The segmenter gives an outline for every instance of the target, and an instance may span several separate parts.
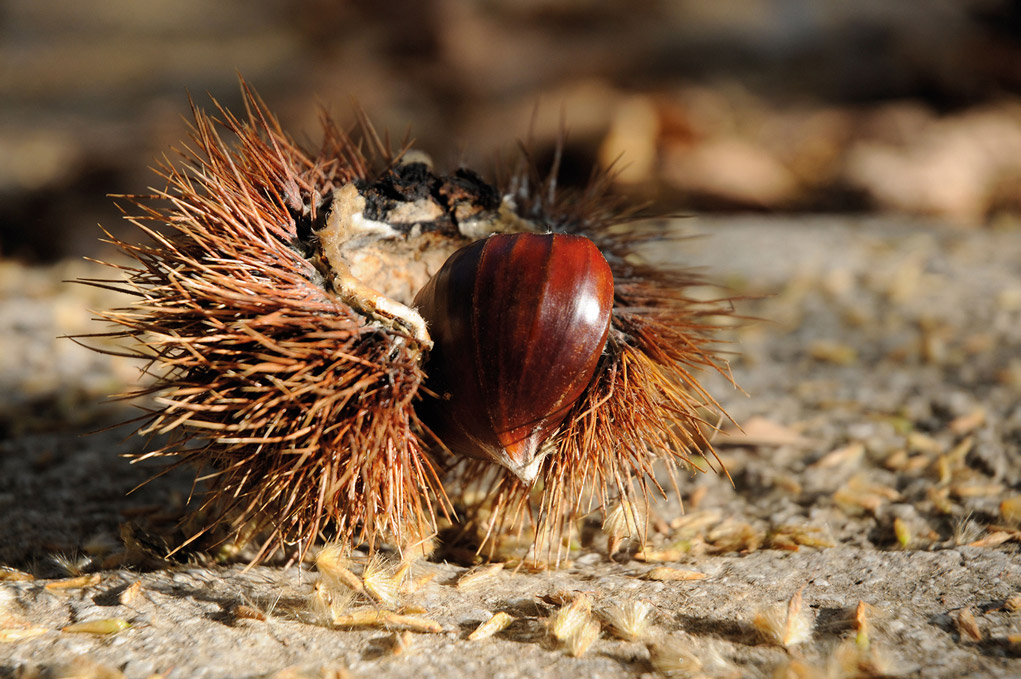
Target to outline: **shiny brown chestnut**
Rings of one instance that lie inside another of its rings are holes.
[[[608,336],[614,293],[613,276],[607,261],[590,239],[575,235],[520,233],[494,235],[456,251],[418,294],[414,302],[427,324],[434,343],[427,366],[429,388],[439,396],[424,403],[424,417],[452,453],[499,463],[529,484],[535,479],[544,454],[543,443],[555,432],[592,380]]]

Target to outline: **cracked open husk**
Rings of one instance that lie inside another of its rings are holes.
[[[247,114],[239,117],[217,105],[213,114],[195,108],[190,142],[176,163],[165,161],[157,168],[167,188],[150,196],[126,196],[128,218],[140,230],[140,240],[109,238],[132,263],[111,265],[118,277],[83,281],[119,290],[132,298],[129,304],[102,314],[129,354],[143,361],[153,382],[126,398],[149,398],[141,433],[157,437],[157,447],[134,457],[167,457],[210,470],[204,504],[209,533],[222,524],[232,526],[236,535],[261,535],[256,561],[276,551],[299,557],[318,539],[377,546],[385,540],[403,548],[436,533],[438,518],[475,520],[483,544],[526,524],[532,540],[559,561],[565,535],[583,514],[619,501],[636,507],[661,490],[652,465],[663,461],[674,484],[676,468],[693,466],[688,457],[715,460],[700,409],[719,409],[695,378],[701,369],[728,371],[717,351],[717,317],[732,313],[731,300],[697,301],[690,290],[704,282],[684,271],[651,268],[632,255],[636,246],[669,236],[662,229],[635,221],[635,212],[607,195],[608,176],[598,173],[583,192],[556,190],[556,165],[542,178],[526,154],[502,179],[488,180],[467,169],[444,175],[416,151],[389,149],[365,120],[349,135],[324,114],[320,148],[308,151],[292,140],[249,87],[243,84]],[[608,336],[593,378],[544,445],[531,487],[505,468],[461,457],[423,421],[422,405],[443,406],[425,387],[432,339],[412,300],[455,250],[493,233],[549,233],[586,236],[598,247],[613,273],[613,305]],[[466,505],[467,516],[455,517],[452,499],[482,498]]]

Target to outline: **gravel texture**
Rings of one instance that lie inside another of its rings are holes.
[[[387,628],[335,629],[315,609],[320,576],[309,563],[299,567],[183,564],[130,569],[116,563],[125,523],[174,513],[191,490],[189,475],[176,471],[128,495],[154,468],[129,465],[117,455],[144,445],[122,428],[80,436],[130,412],[117,405],[95,405],[99,395],[124,389],[137,375],[131,364],[80,349],[60,335],[88,330],[88,308],[117,303],[100,291],[56,282],[89,273],[83,264],[65,263],[42,269],[0,264],[0,517],[0,563],[16,569],[0,572],[0,677],[245,677],[352,676],[583,677],[659,676],[673,657],[674,676],[790,677],[813,676],[997,677],[1021,675],[1021,558],[1021,257],[1021,231],[956,231],[928,223],[872,218],[722,218],[677,220],[673,227],[702,236],[646,255],[700,266],[736,294],[738,313],[751,318],[733,327],[733,374],[744,393],[713,377],[711,390],[743,428],[716,439],[734,481],[701,475],[681,483],[685,514],[673,495],[654,507],[646,550],[630,545],[608,559],[605,538],[586,539],[561,571],[495,572],[471,587],[455,585],[465,566],[417,561],[397,607],[438,624],[441,631],[403,636]],[[580,658],[552,640],[548,627],[555,610],[584,591],[598,620],[614,604],[645,600],[653,607],[653,622],[638,641],[617,640],[604,620],[601,634]],[[783,638],[788,610],[804,628],[783,642],[771,641],[754,620],[777,611]],[[499,610],[513,616],[512,624],[489,640],[468,641],[471,631]],[[129,628],[106,636],[60,630],[72,624],[104,619],[126,620]],[[371,609],[364,596],[353,610]]]

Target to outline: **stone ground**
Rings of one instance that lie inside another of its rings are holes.
[[[294,677],[298,676],[489,677],[652,677],[672,667],[676,676],[740,677],[891,676],[936,678],[1021,676],[1021,531],[1021,230],[960,232],[929,223],[863,217],[720,217],[676,221],[677,230],[705,236],[648,255],[698,264],[747,300],[738,303],[739,313],[763,319],[734,328],[733,373],[745,394],[714,378],[711,389],[745,430],[717,440],[735,482],[704,475],[682,483],[686,514],[673,496],[656,505],[646,552],[608,559],[602,539],[585,542],[561,571],[495,573],[471,587],[455,585],[465,566],[420,561],[410,572],[416,588],[401,600],[410,613],[433,620],[440,631],[395,637],[389,629],[336,629],[318,624],[313,602],[318,575],[312,567],[183,565],[140,570],[103,566],[104,556],[119,551],[120,524],[181,506],[190,489],[188,476],[173,473],[127,496],[153,469],[129,465],[117,456],[142,445],[124,429],[81,435],[125,414],[115,406],[95,406],[98,397],[134,380],[134,367],[52,338],[88,328],[88,309],[112,303],[103,292],[58,282],[91,273],[87,265],[67,262],[42,269],[0,262],[0,563],[17,570],[0,571],[0,677]],[[653,609],[653,624],[640,641],[617,640],[606,625],[586,653],[576,658],[550,640],[546,624],[566,593],[585,592],[597,616],[615,604],[645,600]],[[801,592],[800,633],[772,642],[753,621],[767,612],[783,617]],[[61,630],[72,624],[105,619],[126,620],[128,628],[107,636]],[[488,641],[466,639],[476,626],[499,610],[515,620]],[[684,570],[704,575],[703,579],[665,580]]]

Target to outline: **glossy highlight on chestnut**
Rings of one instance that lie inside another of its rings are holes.
[[[528,484],[536,478],[543,443],[552,435],[591,382],[607,339],[613,300],[613,275],[604,257],[589,238],[573,235],[519,233],[494,235],[457,251],[416,297],[415,302],[429,326],[434,345],[426,366],[428,387],[438,393],[439,401],[425,399],[426,424],[433,424],[441,439],[453,452],[501,464]]]

